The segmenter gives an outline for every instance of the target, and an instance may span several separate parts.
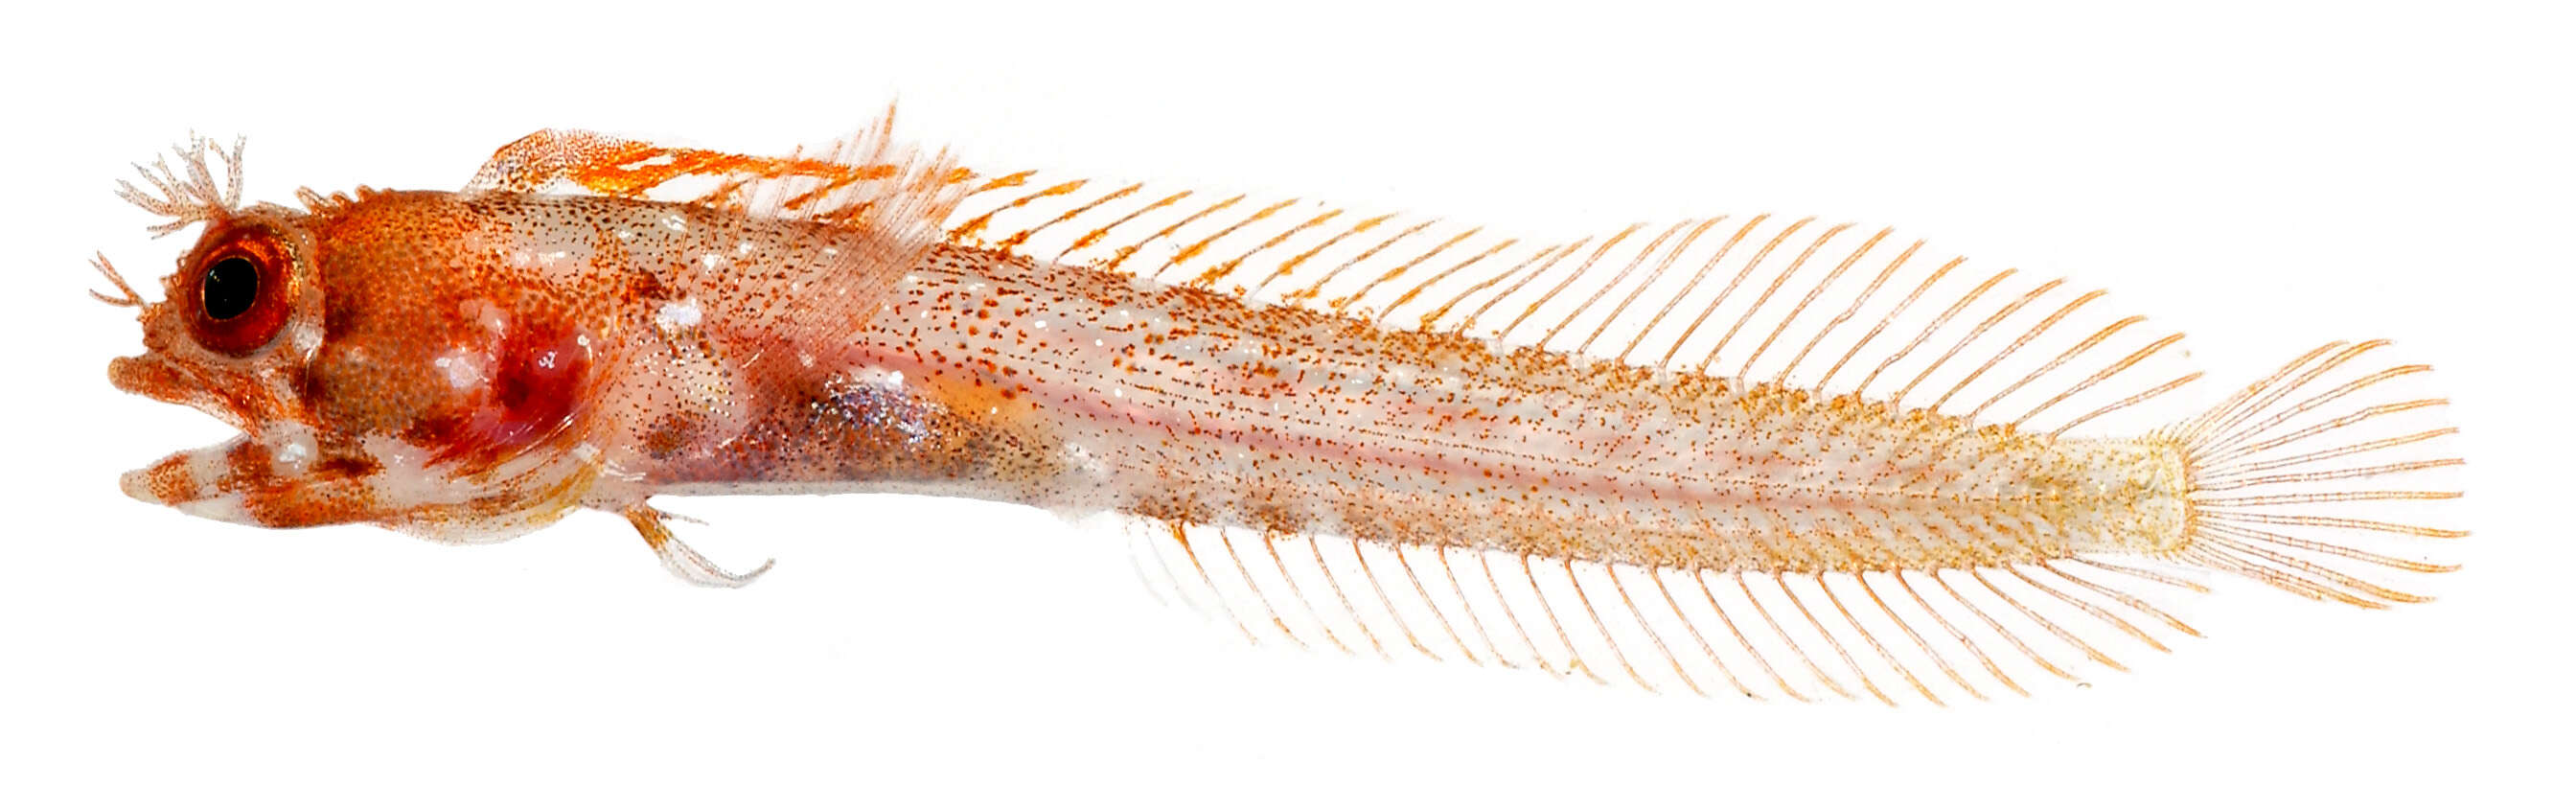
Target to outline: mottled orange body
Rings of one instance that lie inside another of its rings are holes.
[[[1841,637],[1865,642],[1883,668],[1939,699],[1871,627],[1896,627],[1959,688],[1978,694],[1926,634],[1973,656],[1996,682],[2022,690],[1972,634],[2071,678],[2007,625],[2015,619],[2112,666],[2051,608],[2163,647],[2120,613],[2192,632],[2145,600],[2061,566],[2195,588],[2151,566],[2181,564],[2244,574],[2299,594],[2371,606],[2418,599],[2328,565],[2445,570],[2350,543],[2460,534],[2335,510],[2457,496],[2427,489],[2346,490],[2340,481],[2408,475],[2458,463],[2416,455],[2449,427],[2349,436],[2431,413],[2439,399],[2354,405],[2353,395],[2425,369],[2408,365],[2354,377],[2348,364],[2381,344],[2329,344],[2195,417],[2137,436],[2068,433],[2179,388],[2198,374],[2137,379],[2178,338],[2135,330],[2139,317],[2068,330],[2101,295],[1911,263],[1918,250],[1841,226],[1724,217],[1544,246],[1286,201],[1261,207],[1010,175],[986,177],[893,145],[882,126],[823,157],[750,158],[549,130],[502,149],[464,192],[376,191],[247,208],[216,186],[201,145],[186,177],[164,169],[138,204],[206,231],[156,304],[143,304],[147,353],[112,365],[119,388],[216,412],[245,435],[128,475],[128,493],[207,516],[281,527],[366,521],[453,540],[502,539],[586,506],[624,513],[674,570],[700,583],[742,584],[675,541],[647,499],[655,494],[901,491],[1000,500],[1076,514],[1111,511],[1168,525],[1182,564],[1154,555],[1187,601],[1186,569],[1229,617],[1248,599],[1294,640],[1271,592],[1306,605],[1323,637],[1347,648],[1300,583],[1322,583],[1371,646],[1385,624],[1431,655],[1406,618],[1435,620],[1462,656],[1595,675],[1555,611],[1572,597],[1628,676],[1651,688],[1594,601],[1604,580],[1683,685],[1701,690],[1665,636],[1680,627],[1735,690],[1742,669],[1800,697],[1747,630],[1767,626],[1825,689],[1850,695],[1774,616],[1800,615],[1869,693],[1887,699]],[[1341,537],[1369,589],[1344,588],[1318,538]],[[1220,586],[1193,528],[1218,539],[1242,586]],[[1233,534],[1256,536],[1280,575],[1258,583]],[[1492,599],[1469,596],[1451,553],[1473,560]],[[1292,575],[1280,543],[1309,543],[1311,573]],[[1643,577],[1670,610],[1652,618],[1629,588]],[[1452,597],[1435,597],[1415,564],[1441,567]],[[1514,628],[1526,654],[1505,653],[1487,626]],[[1743,650],[1723,656],[1701,631],[1717,625]],[[1707,611],[1673,596],[1674,580],[1697,585]],[[1552,629],[1565,663],[1533,641],[1532,626]],[[1725,605],[1708,583],[1729,578],[1744,598]],[[1563,569],[1562,585],[1541,585],[1534,559]],[[1364,616],[1350,593],[1373,594],[1384,609]]]

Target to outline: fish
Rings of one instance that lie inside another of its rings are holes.
[[[460,190],[297,191],[295,206],[241,200],[243,146],[196,138],[117,187],[164,234],[199,232],[150,302],[102,255],[100,301],[138,311],[145,353],[109,362],[115,388],[212,414],[241,433],[123,475],[127,496],[201,517],[276,528],[365,523],[457,545],[520,537],[582,508],[621,514],[667,570],[693,585],[742,587],[772,566],[730,571],[682,542],[660,495],[903,493],[984,500],[1122,520],[1140,580],[1253,642],[1425,656],[1663,690],[1798,700],[2031,694],[2023,680],[2127,668],[2104,649],[2201,635],[2171,608],[2222,575],[2365,610],[2424,602],[2411,580],[2444,571],[2458,457],[2426,364],[2395,362],[2387,340],[2329,341],[2205,402],[2179,401],[2203,374],[2180,366],[2182,335],[2112,311],[2105,292],[1944,256],[1892,230],[1765,214],[1708,216],[1547,241],[1416,216],[1027,171],[989,172],[897,136],[892,108],[845,139],[772,156],[673,146],[585,131],[544,129],[499,148]]]

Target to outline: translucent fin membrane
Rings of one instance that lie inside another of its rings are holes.
[[[1237,295],[1250,302],[1295,306],[1374,321],[1386,329],[1446,332],[1631,364],[1735,378],[1828,396],[1844,394],[2040,432],[2139,433],[2162,420],[2103,418],[2179,388],[2193,376],[2176,367],[2179,336],[2103,306],[2104,293],[2013,269],[1978,268],[1887,230],[1761,215],[1692,219],[1561,240],[1518,238],[1426,217],[1366,213],[1299,199],[1277,201],[1012,174],[965,201],[950,221],[954,238],[1024,255]]]
[[[958,205],[971,195],[1010,189],[1026,179],[1026,173],[986,179],[957,166],[951,155],[899,140],[894,134],[894,109],[889,106],[878,120],[845,138],[775,158],[663,146],[579,130],[540,130],[497,150],[465,187],[466,191],[595,195],[621,199],[682,203],[765,218],[812,223],[870,233],[864,250],[829,263],[835,285],[868,302],[945,238]],[[304,203],[318,210],[335,202],[307,192]]]
[[[1260,646],[1273,644],[1391,659],[1403,656],[1543,672],[1553,678],[1712,697],[1946,705],[2084,682],[2087,669],[2124,671],[2141,654],[2169,651],[2169,641],[2200,633],[2151,601],[2204,590],[2199,584],[2132,564],[2075,559],[2012,567],[1932,571],[1805,574],[1729,573],[1597,564],[1447,547],[1395,545],[1328,537],[1263,537],[1254,532],[1138,522],[1137,570],[1157,598],[1187,606]]]
[[[2451,473],[2464,463],[2448,446],[2457,429],[2441,422],[2446,399],[2416,394],[2430,366],[2386,362],[2386,340],[2329,344],[2301,356],[2196,418],[2174,426],[2167,434],[2187,449],[2192,484],[2190,540],[2175,559],[2248,577],[2305,597],[2371,608],[2430,600],[2396,584],[2404,576],[2456,569],[2422,557],[2468,532],[2448,527],[2441,510],[2461,494],[2451,483]]]

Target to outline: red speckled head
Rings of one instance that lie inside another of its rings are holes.
[[[201,409],[241,429],[244,435],[225,444],[177,454],[124,478],[128,494],[202,516],[269,526],[372,522],[457,539],[493,538],[540,525],[569,509],[593,469],[559,449],[571,439],[592,374],[591,354],[601,307],[563,298],[550,278],[510,264],[509,224],[477,216],[455,194],[360,192],[355,198],[306,196],[307,213],[269,205],[241,206],[232,191],[217,191],[201,152],[189,155],[191,172],[154,177],[163,197],[128,192],[129,199],[175,220],[161,230],[202,224],[202,234],[164,281],[163,300],[108,299],[141,308],[145,353],[111,361],[110,380],[122,390]]]

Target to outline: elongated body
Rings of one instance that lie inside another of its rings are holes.
[[[2191,632],[2145,600],[2052,564],[2079,562],[2160,585],[2194,586],[2137,564],[2186,564],[2243,574],[2300,594],[2371,606],[2418,599],[2327,563],[2421,572],[2447,569],[2354,544],[2460,534],[2371,516],[2379,503],[2449,499],[2445,490],[2351,486],[2457,464],[2425,452],[2449,427],[2415,425],[2440,399],[2383,400],[2378,385],[2425,369],[2353,365],[2383,344],[2328,344],[2191,417],[2139,435],[2070,432],[2173,391],[2198,375],[2150,375],[2175,339],[2095,312],[2101,294],[1919,259],[1920,244],[1804,221],[1719,217],[1547,245],[1285,201],[1270,206],[979,174],[892,145],[881,128],[824,157],[750,158],[548,131],[502,149],[466,191],[306,195],[306,211],[240,204],[216,188],[200,147],[188,177],[164,170],[140,204],[207,231],[146,317],[148,353],[110,369],[121,388],[206,408],[244,428],[244,438],[131,473],[129,493],[209,516],[282,526],[368,521],[451,539],[505,538],[583,506],[623,512],[674,570],[702,583],[742,583],[677,543],[646,499],[657,494],[911,492],[1024,503],[1070,514],[1118,512],[1161,524],[1219,604],[1247,596],[1293,639],[1272,594],[1313,606],[1299,580],[1322,581],[1371,644],[1384,623],[1430,653],[1405,617],[1435,619],[1465,658],[1525,656],[1466,641],[1497,611],[1540,667],[1559,670],[1512,605],[1543,612],[1570,670],[1592,673],[1556,613],[1568,592],[1629,676],[1646,685],[1595,602],[1601,577],[1685,685],[1700,689],[1657,627],[1681,627],[1732,685],[1755,669],[1798,696],[1731,612],[1752,611],[1827,689],[1847,694],[1772,614],[1792,607],[1873,695],[1886,698],[1840,638],[1858,639],[1927,698],[1938,698],[1871,628],[1894,626],[1959,687],[1978,693],[1925,635],[1947,636],[2005,686],[2021,690],[1962,624],[2063,675],[1981,602],[2109,664],[2074,632],[1989,579],[1995,570],[2089,619],[2162,648],[2117,611]],[[1381,609],[1362,615],[1317,538],[1342,538]],[[1744,600],[1685,609],[1675,580],[1732,579]],[[1220,587],[1191,530],[1218,535],[1242,587]],[[1229,532],[1258,537],[1279,573],[1257,582]],[[1650,579],[1669,611],[1651,619],[1624,576]],[[1490,600],[1461,585],[1450,552],[1475,558]],[[1279,542],[1312,543],[1309,574],[1290,574]],[[1710,614],[1727,630],[1743,651],[1723,656],[1702,634]],[[1795,574],[1843,618],[1832,626],[1788,583]],[[1517,560],[1526,589],[1508,596],[1493,559]],[[689,177],[718,181],[692,198],[655,195]],[[1936,609],[1907,574],[1925,574],[1956,606]],[[1401,567],[1400,606],[1370,558]],[[1988,594],[1962,596],[1943,572],[1963,572]],[[1563,568],[1564,585],[1541,585],[1533,560]],[[1899,610],[1879,590],[1892,582],[1920,609]],[[1444,597],[1415,567],[1448,567]]]
[[[1961,508],[2065,525],[2049,544],[2002,548],[1939,540],[1928,546],[1858,537],[1844,549],[1877,570],[1939,561],[2019,562],[2082,550],[2157,550],[2179,540],[2180,452],[2170,445],[1977,431],[1958,419],[1909,420],[1907,413],[1853,400],[1832,400],[1688,373],[1659,372],[1449,335],[1407,333],[1291,307],[1249,306],[1221,293],[1156,285],[1119,274],[951,247],[905,275],[888,305],[846,344],[796,346],[795,368],[746,375],[750,420],[740,432],[693,436],[669,455],[633,463],[657,489],[672,484],[796,483],[823,489],[927,492],[1014,501],[1074,512],[1117,510],[1179,522],[1468,546],[1590,561],[1764,571],[1825,569],[1817,540],[1837,515],[1864,514],[1881,525]]]

